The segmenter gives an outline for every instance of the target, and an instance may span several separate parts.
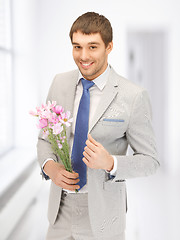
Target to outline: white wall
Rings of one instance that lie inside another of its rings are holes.
[[[15,143],[16,147],[20,146],[22,147],[31,145],[35,145],[36,140],[37,132],[35,125],[36,121],[29,115],[29,111],[37,105],[38,91],[38,82],[37,53],[37,35],[38,28],[36,27],[36,23],[38,20],[38,15],[36,11],[36,1],[22,0],[16,0],[11,2],[13,3],[12,10],[13,37],[14,61],[14,68],[13,75],[14,85],[15,107]]]

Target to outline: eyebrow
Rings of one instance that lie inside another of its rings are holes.
[[[90,45],[95,44],[96,45],[100,45],[100,43],[98,42],[89,42],[88,44]]]
[[[98,42],[89,42],[88,45],[100,45],[100,43]],[[72,45],[81,45],[79,43],[73,42],[72,41]]]

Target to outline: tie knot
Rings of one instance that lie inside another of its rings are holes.
[[[94,82],[86,80],[87,79],[81,78],[81,80],[83,87],[84,90],[87,90],[94,85]]]

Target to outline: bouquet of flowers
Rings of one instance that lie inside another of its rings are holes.
[[[66,128],[70,126],[72,121],[72,118],[70,118],[70,113],[69,111],[65,112],[63,107],[59,105],[56,105],[56,101],[52,101],[52,104],[49,100],[48,103],[44,105],[43,103],[41,107],[36,107],[36,111],[30,111],[29,113],[39,119],[39,124],[38,122],[37,127],[43,131],[43,137],[44,139],[48,139],[51,144],[53,152],[60,157],[61,160],[64,166],[67,171],[71,172],[73,171],[71,163],[71,161],[69,153],[69,146],[67,140],[66,132]]]

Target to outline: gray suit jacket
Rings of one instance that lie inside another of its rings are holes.
[[[118,164],[116,177],[110,180],[105,170],[98,169],[98,170],[88,168],[88,205],[91,225],[96,237],[102,238],[117,235],[123,232],[125,228],[125,222],[127,205],[125,179],[139,177],[147,176],[154,173],[159,165],[157,158],[157,154],[155,140],[151,122],[151,109],[149,99],[145,90],[120,76],[111,68],[109,78],[104,90],[103,96],[97,110],[94,118],[89,127],[89,131],[94,139],[102,144],[107,150],[111,154],[117,157]],[[78,70],[56,75],[49,91],[47,100],[56,100],[58,104],[63,106],[66,110],[73,111],[74,100],[78,75]],[[52,182],[50,191],[48,217],[51,224],[55,223],[60,204],[61,194],[62,189]],[[40,138],[37,145],[38,151],[38,159],[41,167],[45,159],[52,158],[57,161],[62,161],[54,155],[48,142]],[[128,143],[134,151],[134,155],[126,156]],[[71,133],[71,128],[68,128],[67,136],[69,141]]]

